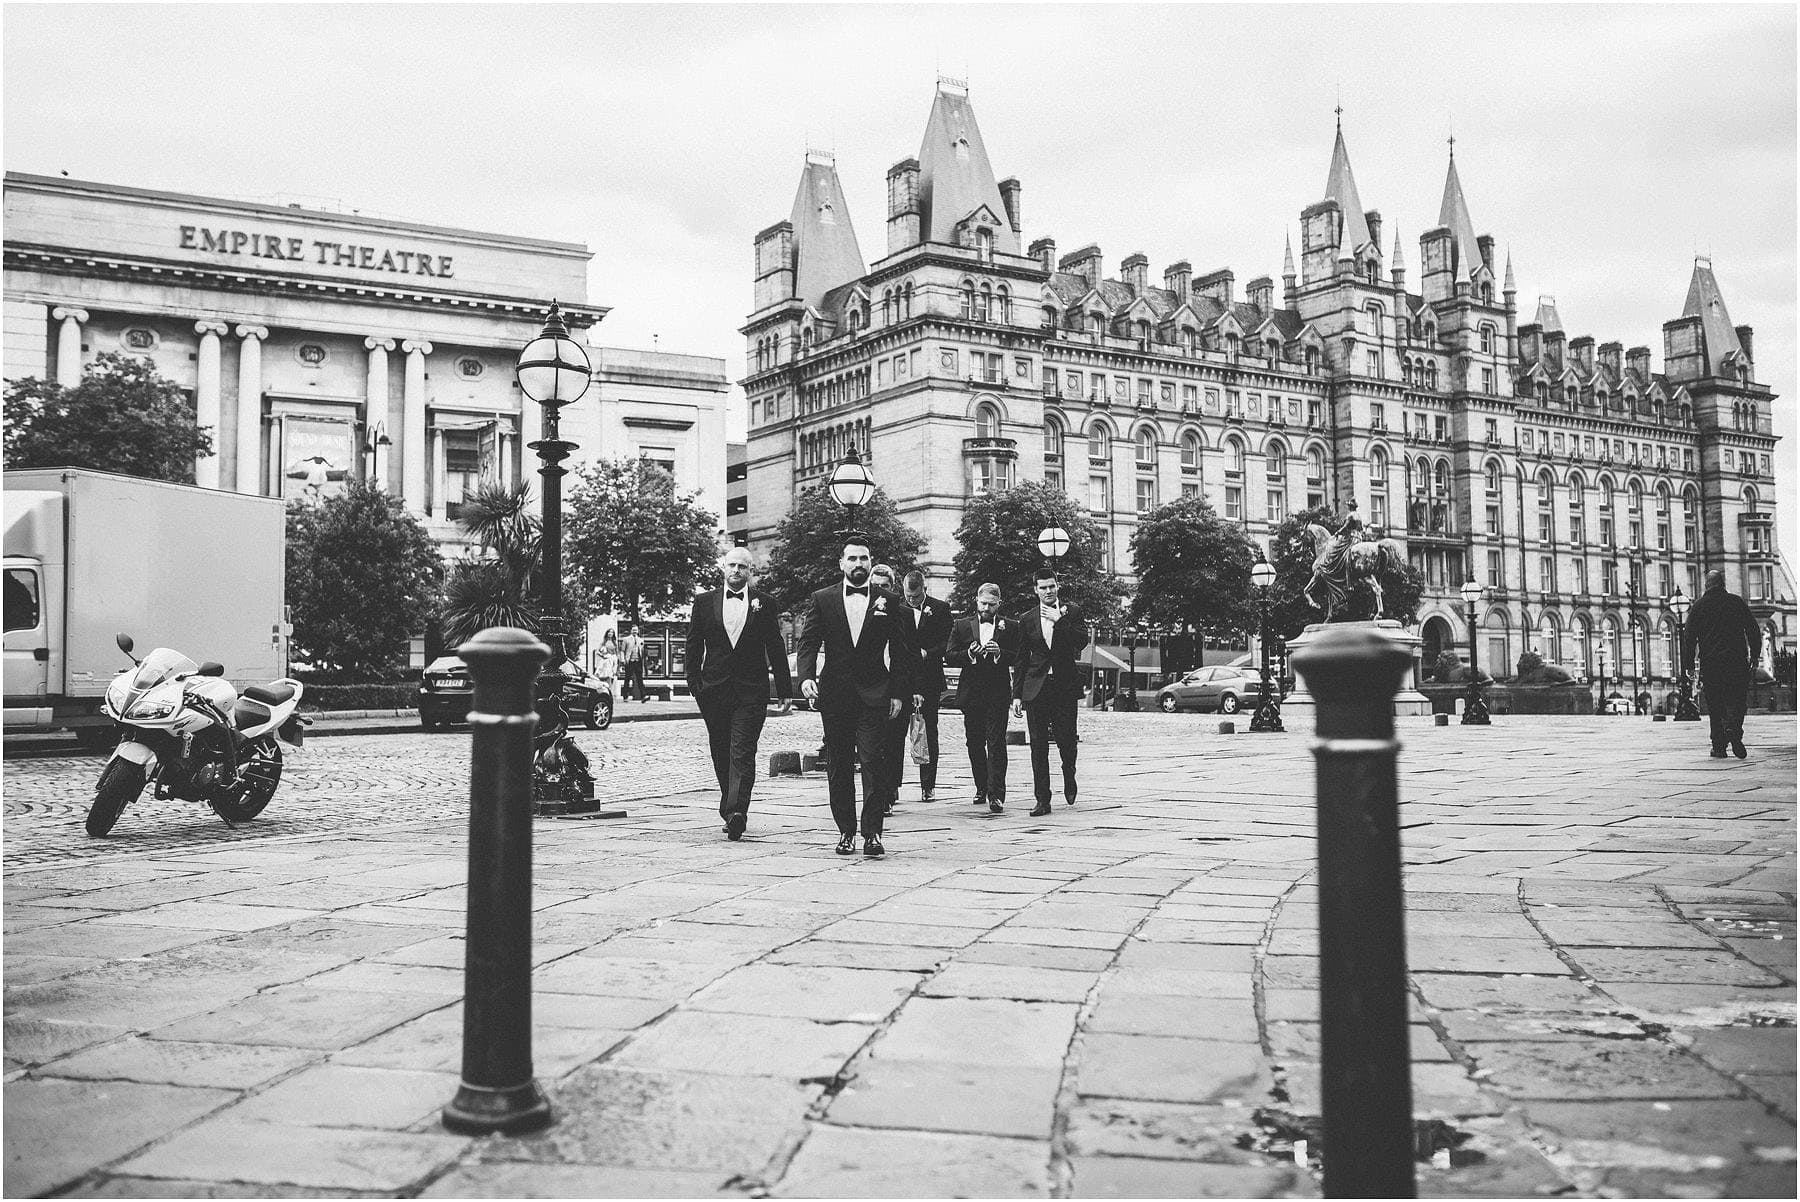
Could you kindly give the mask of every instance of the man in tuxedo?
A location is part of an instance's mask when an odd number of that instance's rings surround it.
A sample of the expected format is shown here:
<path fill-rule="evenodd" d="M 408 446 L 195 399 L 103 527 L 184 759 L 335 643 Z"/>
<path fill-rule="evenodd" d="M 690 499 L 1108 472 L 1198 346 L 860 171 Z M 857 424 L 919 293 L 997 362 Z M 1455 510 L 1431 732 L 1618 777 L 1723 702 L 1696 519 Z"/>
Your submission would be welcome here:
<path fill-rule="evenodd" d="M 1046 567 L 1035 572 L 1035 589 L 1039 603 L 1036 611 L 1023 616 L 1018 665 L 1014 685 L 1014 713 L 1026 716 L 1036 802 L 1032 817 L 1050 815 L 1049 743 L 1055 740 L 1062 768 L 1065 803 L 1073 804 L 1077 794 L 1076 769 L 1077 747 L 1076 717 L 1081 688 L 1076 656 L 1089 642 L 1088 630 L 1074 607 L 1060 603 L 1056 572 Z"/>
<path fill-rule="evenodd" d="M 687 636 L 686 680 L 706 725 L 712 758 L 721 793 L 719 810 L 728 839 L 738 841 L 746 828 L 760 734 L 767 714 L 770 672 L 774 675 L 776 694 L 785 708 L 792 694 L 792 682 L 774 605 L 752 588 L 753 562 L 749 550 L 739 547 L 728 552 L 722 563 L 725 587 L 700 594 L 693 602 Z"/>
<path fill-rule="evenodd" d="M 916 655 L 894 594 L 870 587 L 870 550 L 865 540 L 853 536 L 846 540 L 840 559 L 841 581 L 813 593 L 797 649 L 797 667 L 802 694 L 817 701 L 824 725 L 831 810 L 840 834 L 836 854 L 851 855 L 860 829 L 865 856 L 882 856 L 885 850 L 881 840 L 885 803 L 882 776 L 882 736 L 884 724 L 900 714 L 910 696 Z M 862 808 L 859 822 L 852 757 L 860 758 L 862 766 Z M 825 657 L 822 673 L 818 665 L 821 648 Z"/>
<path fill-rule="evenodd" d="M 926 590 L 924 573 L 916 568 L 905 576 L 902 615 L 910 626 L 911 639 L 918 652 L 912 692 L 923 699 L 916 711 L 924 716 L 929 760 L 917 766 L 922 802 L 933 802 L 939 750 L 938 724 L 940 701 L 946 686 L 944 665 L 952 624 L 948 603 L 929 596 Z M 910 711 L 890 734 L 895 741 L 893 788 L 895 801 L 910 757 L 906 741 L 911 716 Z"/>
<path fill-rule="evenodd" d="M 955 623 L 945 662 L 961 669 L 958 693 L 975 790 L 974 804 L 987 804 L 990 813 L 998 814 L 1004 811 L 1007 758 L 1006 741 L 1009 701 L 1012 695 L 1012 669 L 1017 660 L 1020 637 L 1020 623 L 999 617 L 1001 593 L 997 584 L 985 583 L 977 591 L 977 612 Z"/>
<path fill-rule="evenodd" d="M 912 710 L 912 699 L 908 697 L 904 699 L 900 713 L 884 722 L 879 742 L 879 768 L 876 774 L 884 809 L 884 817 L 892 814 L 898 801 L 898 793 L 902 770 L 902 758 L 905 754 L 904 735 Z M 870 570 L 871 593 L 878 590 L 897 595 L 899 591 L 895 569 L 886 563 L 875 563 Z"/>

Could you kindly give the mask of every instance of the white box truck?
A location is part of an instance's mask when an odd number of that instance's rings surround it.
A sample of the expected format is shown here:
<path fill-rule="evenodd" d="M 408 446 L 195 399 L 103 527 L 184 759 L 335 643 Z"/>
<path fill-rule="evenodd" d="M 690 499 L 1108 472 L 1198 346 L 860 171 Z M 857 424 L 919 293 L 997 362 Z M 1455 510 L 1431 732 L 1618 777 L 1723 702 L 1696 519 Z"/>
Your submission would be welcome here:
<path fill-rule="evenodd" d="M 130 663 L 114 642 L 119 631 L 131 635 L 140 655 L 158 646 L 171 647 L 197 661 L 217 660 L 237 688 L 285 676 L 287 643 L 284 623 L 285 517 L 283 501 L 75 468 L 7 471 L 4 480 L 4 720 L 6 733 L 71 729 L 84 739 L 105 740 L 112 730 L 100 707 L 107 684 Z"/>

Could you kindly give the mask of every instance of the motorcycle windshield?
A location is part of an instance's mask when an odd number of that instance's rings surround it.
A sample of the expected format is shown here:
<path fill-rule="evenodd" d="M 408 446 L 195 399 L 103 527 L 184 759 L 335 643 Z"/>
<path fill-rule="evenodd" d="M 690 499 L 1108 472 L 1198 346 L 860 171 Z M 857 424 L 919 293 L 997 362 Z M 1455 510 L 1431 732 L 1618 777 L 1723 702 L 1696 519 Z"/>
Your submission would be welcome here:
<path fill-rule="evenodd" d="M 186 656 L 168 648 L 157 648 L 145 657 L 134 673 L 131 686 L 134 691 L 143 691 L 181 675 L 190 675 L 198 672 L 198 665 Z"/>

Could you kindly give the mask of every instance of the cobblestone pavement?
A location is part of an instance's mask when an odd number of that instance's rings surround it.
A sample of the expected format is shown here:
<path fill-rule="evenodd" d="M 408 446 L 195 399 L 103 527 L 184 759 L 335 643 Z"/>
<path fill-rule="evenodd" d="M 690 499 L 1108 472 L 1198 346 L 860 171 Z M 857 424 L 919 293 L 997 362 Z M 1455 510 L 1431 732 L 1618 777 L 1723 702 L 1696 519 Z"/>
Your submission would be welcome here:
<path fill-rule="evenodd" d="M 451 1136 L 437 1122 L 460 1067 L 467 736 L 411 734 L 315 741 L 296 758 L 269 817 L 235 833 L 182 807 L 139 804 L 105 842 L 80 830 L 95 759 L 9 763 L 5 779 L 6 1194 L 490 1196 L 1317 1196 L 1319 1059 L 1312 766 L 1304 734 L 1219 736 L 1210 717 L 1083 713 L 1082 798 L 1032 820 L 1024 748 L 1013 748 L 1013 797 L 1000 817 L 972 805 L 956 715 L 945 713 L 940 801 L 923 805 L 909 786 L 880 861 L 835 857 L 822 779 L 761 781 L 746 840 L 722 840 L 700 726 L 650 722 L 579 737 L 629 818 L 534 825 L 534 1065 L 559 1117 L 550 1131 L 518 1138 Z M 1794 1196 L 1794 727 L 1791 719 L 1754 717 L 1749 761 L 1707 759 L 1704 729 L 1631 719 L 1499 719 L 1488 729 L 1401 723 L 1415 1116 L 1445 1124 L 1418 1181 L 1423 1196 Z M 816 747 L 816 718 L 770 721 L 764 751 Z"/>

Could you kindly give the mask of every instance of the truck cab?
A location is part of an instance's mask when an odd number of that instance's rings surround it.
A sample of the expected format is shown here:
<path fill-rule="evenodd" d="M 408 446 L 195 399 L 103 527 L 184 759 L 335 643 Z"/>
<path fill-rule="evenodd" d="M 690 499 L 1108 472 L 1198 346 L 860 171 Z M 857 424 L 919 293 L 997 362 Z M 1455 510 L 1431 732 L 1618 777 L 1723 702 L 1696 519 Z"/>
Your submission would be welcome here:
<path fill-rule="evenodd" d="M 6 727 L 44 727 L 52 718 L 52 696 L 60 690 L 60 637 L 57 630 L 61 615 L 59 599 L 63 534 L 63 495 L 51 492 L 9 491 L 6 496 L 6 521 L 4 550 L 4 722 Z"/>

